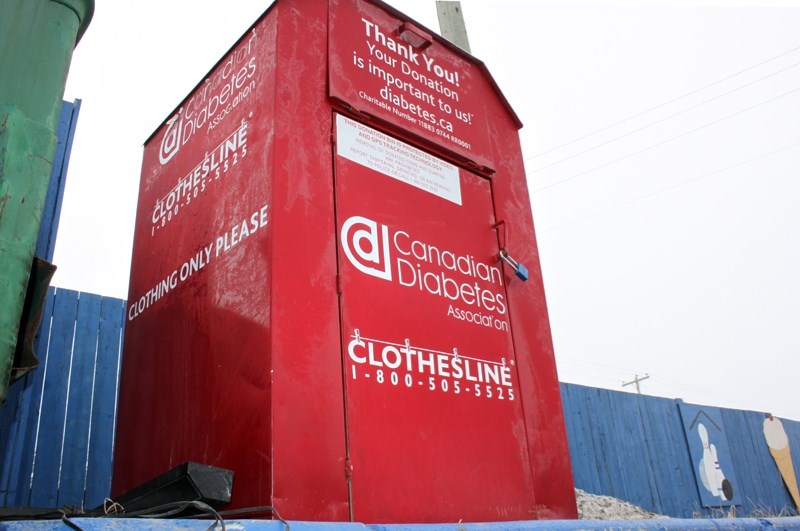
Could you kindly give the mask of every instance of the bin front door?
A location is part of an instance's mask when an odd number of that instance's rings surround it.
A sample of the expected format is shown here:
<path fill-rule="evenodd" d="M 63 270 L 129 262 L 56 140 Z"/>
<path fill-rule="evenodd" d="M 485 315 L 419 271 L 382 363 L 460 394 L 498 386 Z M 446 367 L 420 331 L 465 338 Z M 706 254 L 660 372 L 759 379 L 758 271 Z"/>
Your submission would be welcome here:
<path fill-rule="evenodd" d="M 335 114 L 335 175 L 342 346 L 352 516 L 362 522 L 409 522 L 531 519 L 533 500 L 527 445 L 510 326 L 505 283 L 519 281 L 505 275 L 498 259 L 498 240 L 493 211 L 490 181 L 346 117 Z"/>

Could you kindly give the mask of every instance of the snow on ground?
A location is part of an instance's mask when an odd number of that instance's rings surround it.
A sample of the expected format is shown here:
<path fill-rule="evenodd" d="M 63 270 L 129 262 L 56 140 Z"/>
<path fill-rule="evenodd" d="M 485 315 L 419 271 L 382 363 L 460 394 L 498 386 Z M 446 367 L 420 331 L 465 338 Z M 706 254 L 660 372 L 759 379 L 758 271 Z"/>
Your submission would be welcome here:
<path fill-rule="evenodd" d="M 579 519 L 605 520 L 624 520 L 643 519 L 668 518 L 668 517 L 647 511 L 642 508 L 625 501 L 609 496 L 591 494 L 579 489 L 575 489 L 579 515 Z"/>

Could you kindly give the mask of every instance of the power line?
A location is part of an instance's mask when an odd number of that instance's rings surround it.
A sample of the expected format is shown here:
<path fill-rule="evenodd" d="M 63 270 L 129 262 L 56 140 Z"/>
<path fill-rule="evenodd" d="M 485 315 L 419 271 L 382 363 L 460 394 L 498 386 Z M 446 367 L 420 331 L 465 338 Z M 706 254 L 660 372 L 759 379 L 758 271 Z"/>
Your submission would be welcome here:
<path fill-rule="evenodd" d="M 534 169 L 530 173 L 540 172 L 546 169 L 577 157 L 631 135 L 642 131 L 672 118 L 680 115 L 716 100 L 748 87 L 792 68 L 799 66 L 800 61 L 789 66 L 777 71 L 718 95 L 697 104 L 674 113 L 643 126 L 586 149 L 577 153 L 568 156 L 542 167 Z"/>
<path fill-rule="evenodd" d="M 579 365 L 615 373 L 619 373 L 628 374 L 633 371 L 629 368 L 625 368 L 619 367 L 576 359 L 557 355 L 556 357 L 557 361 L 562 362 Z"/>
<path fill-rule="evenodd" d="M 558 145 L 545 151 L 530 156 L 525 159 L 526 161 L 534 159 L 589 137 L 653 111 L 690 96 L 761 66 L 799 50 L 800 50 L 800 45 L 780 54 L 771 57 L 763 61 L 699 88 L 684 94 L 628 117 L 574 139 Z"/>
<path fill-rule="evenodd" d="M 537 234 L 546 233 L 608 212 L 671 190 L 691 184 L 700 180 L 756 161 L 793 148 L 800 146 L 800 141 L 798 141 L 777 149 L 725 167 L 704 174 L 693 178 L 632 199 L 564 223 L 538 231 Z"/>
<path fill-rule="evenodd" d="M 706 128 L 742 114 L 800 91 L 800 86 L 789 91 L 744 109 L 705 124 L 680 134 L 608 162 L 565 178 L 534 190 L 533 192 L 539 192 L 556 186 L 571 180 L 588 174 L 650 150 Z"/>
<path fill-rule="evenodd" d="M 773 411 L 777 408 L 774 403 L 771 407 L 766 404 L 757 402 L 750 399 L 744 399 L 727 395 L 701 387 L 689 384 L 661 376 L 651 376 L 646 372 L 644 377 L 639 377 L 637 373 L 633 381 L 627 382 L 632 386 L 635 380 L 641 381 L 647 378 L 651 378 L 656 382 L 668 385 L 671 389 L 669 394 L 676 398 L 682 398 L 681 393 L 678 389 L 682 389 L 709 397 L 710 401 L 722 400 L 743 405 L 749 409 L 767 411 Z M 592 380 L 597 381 L 596 374 L 581 374 L 585 379 L 583 384 L 577 382 L 570 378 L 574 384 L 595 386 L 603 384 L 592 383 Z M 588 365 L 595 365 L 591 363 L 574 360 L 576 363 Z M 607 388 L 612 389 L 612 384 L 606 383 Z"/>
<path fill-rule="evenodd" d="M 706 388 L 698 387 L 681 382 L 657 376 L 652 378 L 658 382 L 662 382 L 671 386 L 685 389 L 699 394 L 703 394 L 710 397 L 740 404 L 747 404 L 748 407 L 755 409 L 754 406 L 756 406 L 763 411 L 772 411 L 775 407 L 774 403 L 771 408 L 764 404 L 747 399 L 725 395 L 714 391 L 710 391 Z"/>

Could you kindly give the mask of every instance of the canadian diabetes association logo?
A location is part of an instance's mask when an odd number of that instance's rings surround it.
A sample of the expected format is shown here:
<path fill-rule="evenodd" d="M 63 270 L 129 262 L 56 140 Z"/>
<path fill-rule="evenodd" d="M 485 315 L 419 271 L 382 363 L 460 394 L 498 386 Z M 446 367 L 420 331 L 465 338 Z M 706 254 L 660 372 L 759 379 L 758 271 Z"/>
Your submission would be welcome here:
<path fill-rule="evenodd" d="M 159 156 L 160 163 L 163 165 L 170 161 L 179 150 L 181 146 L 182 131 L 183 125 L 183 109 L 182 109 L 167 122 L 167 129 L 160 145 Z"/>
<path fill-rule="evenodd" d="M 224 63 L 211 74 L 192 94 L 185 104 L 166 123 L 166 130 L 162 139 L 159 151 L 159 160 L 162 165 L 166 164 L 176 155 L 183 145 L 187 144 L 194 134 L 203 130 L 208 134 L 233 114 L 233 110 L 248 99 L 256 90 L 256 76 L 258 66 L 256 56 L 257 31 L 253 30 L 249 39 L 243 42 L 227 56 Z"/>
<path fill-rule="evenodd" d="M 392 275 L 390 261 L 389 231 L 387 225 L 380 225 L 374 221 L 361 216 L 354 216 L 347 219 L 343 225 L 341 233 L 343 249 L 351 264 L 363 273 L 386 280 L 391 281 Z"/>
<path fill-rule="evenodd" d="M 404 230 L 393 230 L 388 226 L 362 216 L 352 216 L 345 220 L 341 228 L 340 239 L 343 251 L 349 262 L 361 273 L 445 299 L 457 305 L 450 304 L 448 314 L 457 319 L 502 329 L 507 329 L 507 309 L 502 271 L 498 263 L 493 265 L 481 261 L 470 254 L 459 253 L 416 239 Z"/>

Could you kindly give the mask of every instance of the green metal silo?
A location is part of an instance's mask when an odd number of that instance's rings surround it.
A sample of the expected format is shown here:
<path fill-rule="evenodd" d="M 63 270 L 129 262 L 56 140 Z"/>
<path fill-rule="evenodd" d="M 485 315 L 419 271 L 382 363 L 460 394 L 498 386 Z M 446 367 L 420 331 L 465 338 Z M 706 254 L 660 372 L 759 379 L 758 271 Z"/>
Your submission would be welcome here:
<path fill-rule="evenodd" d="M 1 0 L 0 5 L 0 399 L 4 400 L 15 351 L 36 242 L 50 175 L 55 145 L 55 133 L 68 70 L 74 48 L 90 21 L 94 10 L 94 0 Z"/>

